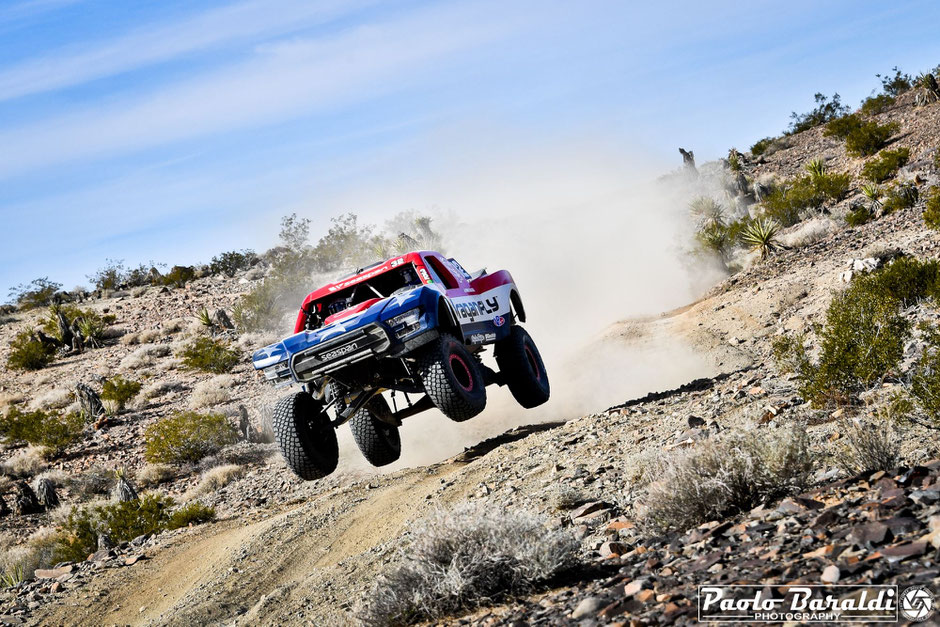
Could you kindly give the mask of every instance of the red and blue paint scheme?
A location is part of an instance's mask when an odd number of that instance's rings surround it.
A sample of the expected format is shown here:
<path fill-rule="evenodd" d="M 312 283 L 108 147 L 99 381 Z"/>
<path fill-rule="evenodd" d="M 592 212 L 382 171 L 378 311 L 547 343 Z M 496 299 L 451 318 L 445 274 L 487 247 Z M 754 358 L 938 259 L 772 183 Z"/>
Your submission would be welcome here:
<path fill-rule="evenodd" d="M 416 251 L 397 256 L 318 289 L 306 297 L 298 314 L 293 335 L 258 351 L 253 356 L 253 366 L 278 384 L 305 383 L 353 365 L 375 360 L 402 358 L 446 332 L 459 338 L 470 347 L 492 344 L 507 337 L 514 320 L 525 321 L 525 315 L 518 290 L 509 271 L 468 273 L 454 260 L 432 251 Z"/>

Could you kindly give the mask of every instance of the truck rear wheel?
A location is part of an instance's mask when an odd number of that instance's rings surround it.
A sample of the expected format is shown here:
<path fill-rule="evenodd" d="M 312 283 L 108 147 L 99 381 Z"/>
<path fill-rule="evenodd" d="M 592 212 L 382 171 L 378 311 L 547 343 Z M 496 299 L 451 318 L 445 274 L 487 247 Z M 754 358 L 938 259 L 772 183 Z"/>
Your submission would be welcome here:
<path fill-rule="evenodd" d="M 350 421 L 350 426 L 354 440 L 367 461 L 372 465 L 377 467 L 387 465 L 399 459 L 401 452 L 401 441 L 398 427 L 380 419 L 380 416 L 386 416 L 391 414 L 386 400 L 380 396 L 376 396 L 365 407 L 354 414 Z"/>
<path fill-rule="evenodd" d="M 516 401 L 524 408 L 533 408 L 546 402 L 550 396 L 550 386 L 547 373 L 539 352 L 531 337 L 521 326 L 515 325 L 510 328 L 510 336 L 496 343 L 495 356 L 500 372 Z"/>
<path fill-rule="evenodd" d="M 295 474 L 305 480 L 314 480 L 327 476 L 335 470 L 338 462 L 338 444 L 335 430 L 323 408 L 323 403 L 314 399 L 308 392 L 300 392 L 283 397 L 275 406 L 272 419 L 272 425 L 276 440 L 287 464 Z"/>
<path fill-rule="evenodd" d="M 477 362 L 460 340 L 450 334 L 442 333 L 440 337 L 426 346 L 418 357 L 418 371 L 426 393 L 436 407 L 452 420 L 459 422 L 466 421 L 484 410 L 486 403 L 486 392 L 482 374 Z"/>

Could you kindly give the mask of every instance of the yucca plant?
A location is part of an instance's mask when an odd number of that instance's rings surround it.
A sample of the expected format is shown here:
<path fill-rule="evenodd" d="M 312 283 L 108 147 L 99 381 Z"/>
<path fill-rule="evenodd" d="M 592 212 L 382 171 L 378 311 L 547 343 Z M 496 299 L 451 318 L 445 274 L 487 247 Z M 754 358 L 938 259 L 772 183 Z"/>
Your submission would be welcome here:
<path fill-rule="evenodd" d="M 813 179 L 821 178 L 825 173 L 825 162 L 821 159 L 817 158 L 806 164 L 805 169 Z"/>
<path fill-rule="evenodd" d="M 703 226 L 696 234 L 696 238 L 701 246 L 705 249 L 717 253 L 725 262 L 728 259 L 733 243 L 730 236 L 728 227 L 717 223 L 713 223 Z"/>
<path fill-rule="evenodd" d="M 929 71 L 918 76 L 915 82 L 919 90 L 915 98 L 915 104 L 919 106 L 924 106 L 936 102 L 940 99 L 940 87 L 934 74 Z"/>
<path fill-rule="evenodd" d="M 704 226 L 712 225 L 723 226 L 726 224 L 724 207 L 712 198 L 705 196 L 701 196 L 692 200 L 689 204 L 689 208 L 692 214 L 700 219 Z"/>
<path fill-rule="evenodd" d="M 197 314 L 197 319 L 201 325 L 207 328 L 210 328 L 214 326 L 212 321 L 211 316 L 207 308 L 203 307 Z"/>
<path fill-rule="evenodd" d="M 728 159 L 727 158 L 729 169 L 733 172 L 737 172 L 741 171 L 742 167 L 742 162 L 739 154 L 736 149 L 732 148 L 729 152 Z"/>
<path fill-rule="evenodd" d="M 749 222 L 744 226 L 739 235 L 739 240 L 752 251 L 759 251 L 761 260 L 763 260 L 770 256 L 780 245 L 777 236 L 780 226 L 773 220 L 761 218 Z"/>
<path fill-rule="evenodd" d="M 104 339 L 105 325 L 100 318 L 88 316 L 83 316 L 77 320 L 77 326 L 79 331 L 84 339 L 85 343 L 95 348 L 100 348 Z"/>
<path fill-rule="evenodd" d="M 881 206 L 881 200 L 883 193 L 881 189 L 875 184 L 866 184 L 861 187 L 861 190 L 864 196 L 869 199 L 873 207 L 880 208 Z"/>
<path fill-rule="evenodd" d="M 25 580 L 25 572 L 23 566 L 20 564 L 16 564 L 10 569 L 0 573 L 0 583 L 4 588 L 9 588 L 17 586 Z"/>

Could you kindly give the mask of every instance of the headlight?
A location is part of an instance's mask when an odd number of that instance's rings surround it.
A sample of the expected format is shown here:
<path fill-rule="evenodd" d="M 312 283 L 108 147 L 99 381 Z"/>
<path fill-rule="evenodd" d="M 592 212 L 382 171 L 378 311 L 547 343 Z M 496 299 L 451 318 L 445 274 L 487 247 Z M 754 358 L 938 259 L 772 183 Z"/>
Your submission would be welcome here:
<path fill-rule="evenodd" d="M 387 320 L 387 323 L 395 334 L 397 338 L 402 339 L 412 334 L 420 328 L 422 312 L 420 308 L 414 308 Z"/>

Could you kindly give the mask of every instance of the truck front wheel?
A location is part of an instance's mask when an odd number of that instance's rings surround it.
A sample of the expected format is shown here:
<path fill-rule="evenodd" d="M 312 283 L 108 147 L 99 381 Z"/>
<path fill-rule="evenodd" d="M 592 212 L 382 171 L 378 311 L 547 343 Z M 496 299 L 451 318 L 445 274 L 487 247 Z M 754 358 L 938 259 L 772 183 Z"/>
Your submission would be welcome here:
<path fill-rule="evenodd" d="M 338 463 L 338 444 L 335 430 L 323 408 L 323 403 L 314 399 L 308 392 L 300 392 L 283 397 L 275 406 L 272 419 L 272 425 L 276 440 L 287 464 L 295 474 L 305 480 L 315 480 L 326 476 L 334 471 Z"/>
<path fill-rule="evenodd" d="M 450 419 L 459 422 L 465 421 L 482 412 L 486 404 L 486 392 L 482 374 L 478 363 L 460 340 L 450 334 L 442 333 L 440 337 L 423 348 L 417 360 L 418 372 L 426 393 L 436 407 Z"/>
<path fill-rule="evenodd" d="M 385 466 L 399 459 L 401 452 L 401 441 L 398 427 L 379 418 L 392 414 L 386 401 L 382 396 L 376 396 L 365 407 L 354 414 L 350 421 L 350 426 L 354 440 L 367 461 L 374 466 Z"/>

